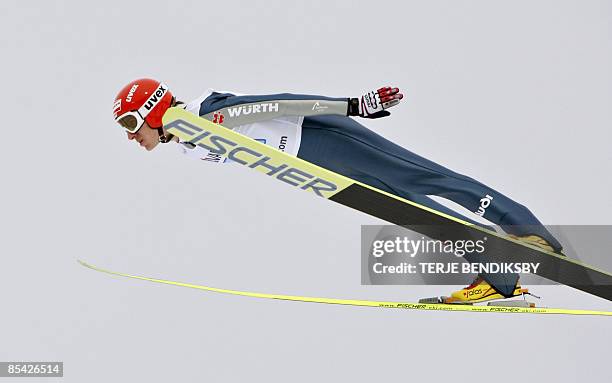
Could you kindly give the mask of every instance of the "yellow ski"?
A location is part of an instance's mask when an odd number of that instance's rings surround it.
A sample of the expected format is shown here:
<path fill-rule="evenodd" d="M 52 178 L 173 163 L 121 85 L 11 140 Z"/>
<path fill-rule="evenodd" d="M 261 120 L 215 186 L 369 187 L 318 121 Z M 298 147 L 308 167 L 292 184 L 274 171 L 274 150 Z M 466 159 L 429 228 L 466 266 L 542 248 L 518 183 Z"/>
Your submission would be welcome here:
<path fill-rule="evenodd" d="M 100 268 L 79 260 L 80 264 L 90 269 L 109 274 L 129 278 L 208 291 L 241 296 L 280 300 L 328 304 L 402 309 L 413 310 L 474 312 L 505 313 L 547 314 L 585 315 L 604 316 L 612 316 L 612 312 L 602 311 L 568 309 L 548 308 L 516 307 L 488 306 L 461 305 L 445 304 L 435 304 L 400 302 L 377 301 L 312 297 L 262 293 L 224 289 L 193 284 L 146 277 L 111 271 Z"/>

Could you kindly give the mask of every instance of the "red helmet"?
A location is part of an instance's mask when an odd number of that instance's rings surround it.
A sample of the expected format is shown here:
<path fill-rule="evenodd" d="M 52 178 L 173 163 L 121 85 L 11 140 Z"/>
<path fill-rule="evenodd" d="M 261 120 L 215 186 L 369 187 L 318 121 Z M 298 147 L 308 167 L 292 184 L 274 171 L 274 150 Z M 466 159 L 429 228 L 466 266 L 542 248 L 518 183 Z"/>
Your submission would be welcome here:
<path fill-rule="evenodd" d="M 158 129 L 162 127 L 162 117 L 167 109 L 171 107 L 173 96 L 166 85 L 156 80 L 145 78 L 129 82 L 117 95 L 113 107 L 114 119 L 130 133 L 136 133 L 142 126 L 145 121 L 151 128 Z"/>

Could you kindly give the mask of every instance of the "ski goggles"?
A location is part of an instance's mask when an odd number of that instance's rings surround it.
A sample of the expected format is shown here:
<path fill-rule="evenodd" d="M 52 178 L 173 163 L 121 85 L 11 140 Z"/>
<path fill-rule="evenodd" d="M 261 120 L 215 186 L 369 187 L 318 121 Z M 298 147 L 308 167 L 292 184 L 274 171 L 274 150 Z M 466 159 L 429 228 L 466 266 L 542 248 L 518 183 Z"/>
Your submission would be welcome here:
<path fill-rule="evenodd" d="M 164 97 L 168 91 L 168 87 L 164 84 L 160 83 L 157 88 L 149 97 L 146 101 L 138 110 L 126 112 L 115 118 L 115 121 L 121 125 L 128 133 L 135 133 L 144 125 L 145 119 L 148 115 Z"/>
<path fill-rule="evenodd" d="M 118 117 L 114 120 L 121 125 L 127 132 L 132 133 L 136 133 L 143 125 L 145 121 L 143 116 L 140 113 L 140 111 L 129 111 Z"/>

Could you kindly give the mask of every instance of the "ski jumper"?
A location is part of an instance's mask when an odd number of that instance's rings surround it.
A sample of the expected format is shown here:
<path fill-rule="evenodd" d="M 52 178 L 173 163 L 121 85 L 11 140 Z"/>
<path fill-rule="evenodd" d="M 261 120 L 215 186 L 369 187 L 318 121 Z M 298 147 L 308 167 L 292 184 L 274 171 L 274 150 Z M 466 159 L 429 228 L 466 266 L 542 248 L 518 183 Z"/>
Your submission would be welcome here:
<path fill-rule="evenodd" d="M 199 98 L 185 105 L 185 109 L 206 119 L 219 124 L 327 169 L 398 196 L 480 226 L 484 225 L 433 200 L 428 195 L 438 196 L 455 202 L 491 222 L 500 226 L 505 232 L 519 236 L 534 234 L 544 238 L 558 252 L 563 247 L 527 208 L 476 180 L 448 169 L 416 154 L 388 140 L 363 126 L 347 115 L 348 99 L 307 95 L 285 94 L 261 95 L 238 95 L 226 92 L 222 93 L 211 90 Z M 518 280 L 518 274 L 481 275 L 497 290 L 504 295 L 511 295 Z M 181 143 L 185 153 L 210 162 L 221 163 L 228 161 L 189 143 Z M 466 257 L 469 263 L 478 260 Z"/>

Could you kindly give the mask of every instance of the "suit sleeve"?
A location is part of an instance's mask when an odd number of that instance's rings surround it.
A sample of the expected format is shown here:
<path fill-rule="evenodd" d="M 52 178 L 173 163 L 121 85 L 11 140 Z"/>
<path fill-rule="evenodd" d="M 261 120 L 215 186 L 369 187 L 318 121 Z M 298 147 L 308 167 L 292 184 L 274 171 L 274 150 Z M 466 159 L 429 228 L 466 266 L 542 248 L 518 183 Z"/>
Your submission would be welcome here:
<path fill-rule="evenodd" d="M 210 121 L 217 122 L 228 128 L 289 115 L 296 116 L 335 115 L 347 116 L 349 100 L 348 98 L 335 98 L 312 95 L 301 95 L 288 93 L 267 95 L 250 95 L 238 96 L 228 93 L 213 93 L 203 101 L 200 107 L 199 115 Z"/>

